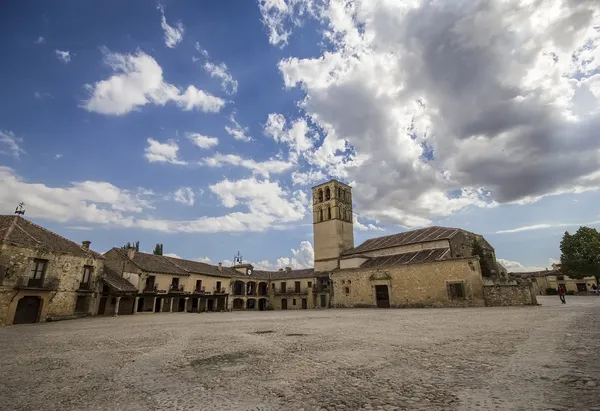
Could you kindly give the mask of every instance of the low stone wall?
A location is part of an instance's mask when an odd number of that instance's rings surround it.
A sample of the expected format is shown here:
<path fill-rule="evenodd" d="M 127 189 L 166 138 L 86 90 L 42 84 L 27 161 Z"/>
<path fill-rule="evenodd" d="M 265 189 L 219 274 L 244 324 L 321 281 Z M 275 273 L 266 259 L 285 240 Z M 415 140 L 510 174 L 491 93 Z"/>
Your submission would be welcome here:
<path fill-rule="evenodd" d="M 483 290 L 484 298 L 486 306 L 514 306 L 537 305 L 537 300 L 529 284 L 502 284 L 500 285 L 484 285 Z"/>

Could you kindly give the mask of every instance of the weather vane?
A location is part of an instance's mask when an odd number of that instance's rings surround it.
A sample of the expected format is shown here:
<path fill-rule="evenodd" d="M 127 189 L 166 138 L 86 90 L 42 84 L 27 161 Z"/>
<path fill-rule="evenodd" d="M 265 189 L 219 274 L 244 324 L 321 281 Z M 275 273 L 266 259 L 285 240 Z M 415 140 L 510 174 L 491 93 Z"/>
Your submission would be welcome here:
<path fill-rule="evenodd" d="M 24 209 L 25 203 L 21 202 L 16 208 L 15 210 L 15 214 L 20 215 L 24 215 L 25 213 L 25 207 Z"/>
<path fill-rule="evenodd" d="M 237 255 L 234 256 L 234 265 L 237 264 L 242 264 L 242 256 L 238 250 Z"/>

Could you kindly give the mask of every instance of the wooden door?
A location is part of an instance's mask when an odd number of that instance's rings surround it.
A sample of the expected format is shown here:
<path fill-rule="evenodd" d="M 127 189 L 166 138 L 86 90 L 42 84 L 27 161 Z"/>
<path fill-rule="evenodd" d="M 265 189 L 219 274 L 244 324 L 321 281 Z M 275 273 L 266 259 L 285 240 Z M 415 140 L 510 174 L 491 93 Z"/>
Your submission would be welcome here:
<path fill-rule="evenodd" d="M 28 296 L 20 299 L 18 302 L 13 322 L 13 324 L 22 324 L 35 323 L 39 321 L 39 316 L 41 305 L 41 298 L 32 296 Z"/>

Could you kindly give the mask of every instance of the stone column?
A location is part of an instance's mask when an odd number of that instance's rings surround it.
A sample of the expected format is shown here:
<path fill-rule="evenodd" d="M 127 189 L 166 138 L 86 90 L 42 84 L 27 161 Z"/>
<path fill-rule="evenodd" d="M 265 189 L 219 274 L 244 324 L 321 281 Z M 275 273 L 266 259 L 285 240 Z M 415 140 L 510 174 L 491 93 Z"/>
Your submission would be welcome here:
<path fill-rule="evenodd" d="M 173 302 L 174 298 L 172 296 L 170 299 L 169 312 L 173 312 Z"/>
<path fill-rule="evenodd" d="M 165 298 L 161 298 L 160 301 L 160 312 L 162 313 L 164 308 L 164 304 Z"/>
<path fill-rule="evenodd" d="M 184 300 L 185 301 L 184 308 L 184 312 L 187 312 L 188 308 L 188 305 L 189 297 L 185 297 Z"/>
<path fill-rule="evenodd" d="M 208 298 L 205 298 L 204 301 L 204 311 L 207 312 L 208 306 Z"/>
<path fill-rule="evenodd" d="M 139 301 L 139 297 L 135 297 L 134 307 L 133 308 L 133 313 L 131 314 L 137 314 Z"/>
<path fill-rule="evenodd" d="M 119 296 L 117 296 L 116 299 L 114 310 L 113 316 L 118 316 L 118 314 L 120 302 L 121 297 Z"/>
<path fill-rule="evenodd" d="M 156 301 L 157 297 L 155 296 L 154 298 L 153 296 L 152 312 L 156 311 L 155 310 L 156 305 Z"/>

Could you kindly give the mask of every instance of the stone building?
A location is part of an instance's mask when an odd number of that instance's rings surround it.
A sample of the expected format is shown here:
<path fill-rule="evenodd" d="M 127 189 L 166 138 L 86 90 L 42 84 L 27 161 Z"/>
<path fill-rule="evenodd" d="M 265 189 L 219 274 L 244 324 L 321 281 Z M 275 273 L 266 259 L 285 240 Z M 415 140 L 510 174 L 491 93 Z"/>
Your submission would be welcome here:
<path fill-rule="evenodd" d="M 315 277 L 330 281 L 331 291 L 329 305 L 335 307 L 397 307 L 484 306 L 483 282 L 479 257 L 473 255 L 473 242 L 477 241 L 483 250 L 483 256 L 492 274 L 496 274 L 497 268 L 494 249 L 482 236 L 457 228 L 431 227 L 370 239 L 354 248 L 352 209 L 352 187 L 335 180 L 312 187 L 315 261 Z"/>
<path fill-rule="evenodd" d="M 562 273 L 560 269 L 560 264 L 553 264 L 552 269 L 532 272 L 527 272 L 509 273 L 509 276 L 518 280 L 528 280 L 532 285 L 535 294 L 540 295 L 546 295 L 548 289 L 557 290 L 560 285 L 566 292 L 584 294 L 593 291 L 593 286 L 598 286 L 597 280 L 594 276 L 590 276 L 579 279 L 574 279 Z"/>
<path fill-rule="evenodd" d="M 121 249 L 113 248 L 104 254 L 105 260 L 105 283 L 99 306 L 98 314 L 132 314 L 152 312 L 205 312 L 239 310 L 304 309 L 320 307 L 322 300 L 319 296 L 325 292 L 316 286 L 313 277 L 313 269 L 295 270 L 288 268 L 277 271 L 256 271 L 251 264 L 241 264 L 231 267 L 223 267 L 222 264 L 212 265 L 200 262 Z"/>
<path fill-rule="evenodd" d="M 90 249 L 90 241 L 77 244 L 58 235 L 17 215 L 2 215 L 0 219 L 0 325 L 30 323 L 96 314 L 97 308 L 97 289 L 103 270 L 104 257 Z"/>

